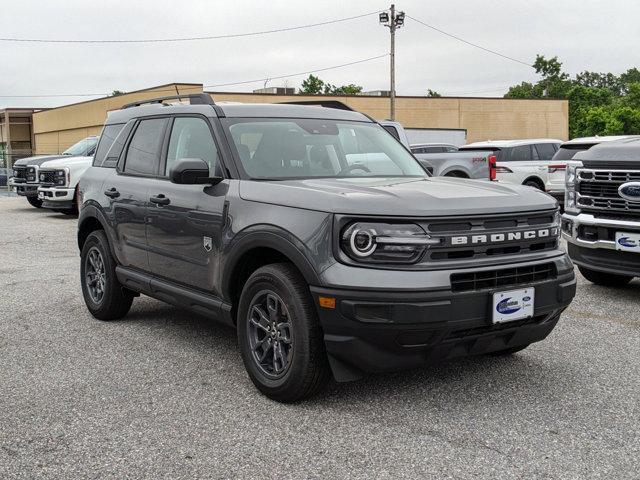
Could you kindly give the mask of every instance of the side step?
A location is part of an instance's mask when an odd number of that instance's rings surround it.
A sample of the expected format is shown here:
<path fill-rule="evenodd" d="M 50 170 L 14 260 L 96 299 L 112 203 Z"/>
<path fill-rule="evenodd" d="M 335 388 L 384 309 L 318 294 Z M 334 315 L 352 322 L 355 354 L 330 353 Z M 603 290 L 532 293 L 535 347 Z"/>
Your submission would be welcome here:
<path fill-rule="evenodd" d="M 231 313 L 231 305 L 214 296 L 172 283 L 126 267 L 116 266 L 116 274 L 118 279 L 123 286 L 129 289 L 149 296 L 173 305 L 187 309 L 204 316 L 212 318 L 234 328 L 235 326 Z"/>

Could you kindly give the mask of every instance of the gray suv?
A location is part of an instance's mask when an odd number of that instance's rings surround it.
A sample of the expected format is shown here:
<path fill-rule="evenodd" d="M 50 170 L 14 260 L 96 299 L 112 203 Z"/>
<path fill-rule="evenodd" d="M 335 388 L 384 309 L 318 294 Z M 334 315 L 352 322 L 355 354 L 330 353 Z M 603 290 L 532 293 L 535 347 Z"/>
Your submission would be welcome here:
<path fill-rule="evenodd" d="M 375 121 L 358 112 L 313 106 L 262 104 L 215 104 L 208 95 L 190 95 L 188 104 L 170 104 L 172 97 L 127 106 L 109 114 L 93 163 L 80 182 L 78 243 L 81 253 L 81 284 L 86 305 L 94 317 L 107 321 L 126 316 L 135 296 L 144 294 L 223 322 L 235 328 L 247 373 L 258 389 L 274 400 L 292 402 L 315 394 L 332 375 L 338 381 L 355 380 L 366 373 L 402 369 L 467 355 L 513 353 L 549 335 L 575 294 L 574 266 L 559 246 L 559 216 L 555 200 L 527 187 L 488 184 L 463 179 L 430 177 L 409 152 Z"/>

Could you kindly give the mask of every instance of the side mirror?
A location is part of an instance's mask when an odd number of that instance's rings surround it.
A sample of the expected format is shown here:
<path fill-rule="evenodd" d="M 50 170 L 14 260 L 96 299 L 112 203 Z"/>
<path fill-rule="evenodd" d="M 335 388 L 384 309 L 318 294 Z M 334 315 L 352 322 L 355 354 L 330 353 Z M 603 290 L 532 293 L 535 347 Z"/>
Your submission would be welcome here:
<path fill-rule="evenodd" d="M 209 166 L 204 160 L 197 158 L 184 158 L 176 161 L 170 170 L 169 174 L 170 182 L 178 184 L 186 184 L 190 185 L 201 184 L 215 185 L 219 183 L 223 180 L 221 177 L 209 177 Z"/>

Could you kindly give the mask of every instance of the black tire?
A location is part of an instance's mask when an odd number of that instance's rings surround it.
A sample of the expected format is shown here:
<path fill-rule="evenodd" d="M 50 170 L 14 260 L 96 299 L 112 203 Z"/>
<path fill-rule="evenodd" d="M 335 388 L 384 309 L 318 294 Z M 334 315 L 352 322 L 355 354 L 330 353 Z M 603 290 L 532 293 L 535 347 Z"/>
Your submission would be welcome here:
<path fill-rule="evenodd" d="M 523 185 L 531 187 L 544 191 L 544 187 L 538 181 L 529 179 L 531 180 L 526 180 L 523 184 Z"/>
<path fill-rule="evenodd" d="M 95 318 L 106 321 L 118 319 L 124 317 L 130 309 L 134 297 L 133 293 L 122 286 L 117 279 L 115 271 L 116 263 L 111 253 L 106 235 L 103 230 L 97 230 L 89 234 L 83 246 L 81 254 L 81 282 L 84 299 L 88 309 Z M 100 270 L 103 274 L 90 274 L 97 269 L 92 263 L 98 254 L 103 266 Z M 90 279 L 102 278 L 94 282 L 92 287 Z M 101 286 L 96 289 L 96 282 Z M 102 290 L 101 295 L 96 290 Z"/>
<path fill-rule="evenodd" d="M 521 346 L 509 348 L 492 352 L 488 355 L 495 356 L 506 356 L 514 354 L 527 348 L 531 344 L 527 344 Z"/>
<path fill-rule="evenodd" d="M 614 274 L 594 270 L 580 266 L 578 266 L 580 273 L 589 281 L 597 285 L 612 287 L 622 287 L 629 283 L 634 277 L 630 276 Z"/>
<path fill-rule="evenodd" d="M 237 329 L 239 345 L 246 370 L 254 385 L 267 397 L 280 402 L 295 402 L 312 396 L 324 386 L 330 377 L 330 372 L 321 329 L 307 283 L 297 270 L 291 264 L 282 263 L 264 266 L 255 271 L 245 283 L 240 299 L 237 318 Z M 276 307 L 284 314 L 271 316 L 270 299 L 282 302 Z M 251 323 L 252 317 L 264 320 L 259 322 L 262 326 Z M 262 364 L 259 359 L 260 354 L 267 355 Z M 264 328 L 264 324 L 270 326 L 270 333 Z M 280 361 L 277 360 L 276 352 L 280 352 Z M 267 314 L 266 318 L 260 316 L 260 312 Z M 282 369 L 278 373 L 278 361 Z M 286 320 L 281 324 L 277 318 Z M 261 302 L 266 299 L 266 308 Z M 281 329 L 280 325 L 290 325 Z"/>
<path fill-rule="evenodd" d="M 42 200 L 38 199 L 38 197 L 36 196 L 27 196 L 26 198 L 30 205 L 36 208 L 42 208 Z"/>

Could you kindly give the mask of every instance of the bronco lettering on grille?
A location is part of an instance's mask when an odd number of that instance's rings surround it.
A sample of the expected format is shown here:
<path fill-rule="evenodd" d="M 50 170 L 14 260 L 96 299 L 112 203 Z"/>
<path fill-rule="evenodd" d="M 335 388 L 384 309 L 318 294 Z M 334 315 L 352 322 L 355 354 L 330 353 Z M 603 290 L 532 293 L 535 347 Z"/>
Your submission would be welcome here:
<path fill-rule="evenodd" d="M 521 240 L 523 239 L 528 240 L 539 238 L 544 238 L 558 235 L 558 228 L 544 229 L 513 232 L 460 236 L 455 236 L 451 237 L 451 245 L 462 245 L 489 244 L 498 243 Z"/>

